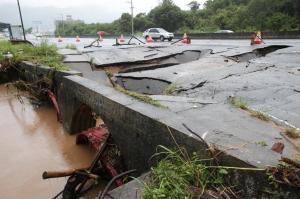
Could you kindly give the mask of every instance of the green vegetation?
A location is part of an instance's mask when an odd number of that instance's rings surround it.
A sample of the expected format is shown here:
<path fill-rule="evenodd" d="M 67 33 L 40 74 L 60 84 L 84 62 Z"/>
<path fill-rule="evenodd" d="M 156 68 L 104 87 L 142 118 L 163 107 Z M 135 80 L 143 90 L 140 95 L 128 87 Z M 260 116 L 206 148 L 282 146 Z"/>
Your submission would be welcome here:
<path fill-rule="evenodd" d="M 263 121 L 270 121 L 270 118 L 263 113 L 258 111 L 250 110 L 251 116 L 254 117 L 255 117 Z"/>
<path fill-rule="evenodd" d="M 255 143 L 259 145 L 260 145 L 264 147 L 268 146 L 266 142 L 264 141 L 259 141 Z"/>
<path fill-rule="evenodd" d="M 176 91 L 177 87 L 175 83 L 171 83 L 173 84 L 169 84 L 166 88 L 164 92 L 165 95 L 173 95 Z"/>
<path fill-rule="evenodd" d="M 120 86 L 116 84 L 114 87 L 116 90 L 130 96 L 144 102 L 152 105 L 158 107 L 165 107 L 159 103 L 159 101 L 152 99 L 150 96 L 138 93 L 131 91 L 129 91 Z"/>
<path fill-rule="evenodd" d="M 68 69 L 62 62 L 63 57 L 57 53 L 57 47 L 54 45 L 50 45 L 45 42 L 41 42 L 38 46 L 34 46 L 27 44 L 20 44 L 14 45 L 7 41 L 0 41 L 0 62 L 4 61 L 4 55 L 8 53 L 12 54 L 13 55 L 11 59 L 10 60 L 10 64 L 13 65 L 21 61 L 30 61 L 34 63 L 45 65 L 55 68 L 57 70 L 66 70 Z"/>
<path fill-rule="evenodd" d="M 136 32 L 142 32 L 151 27 L 161 27 L 173 32 L 184 33 L 214 32 L 220 29 L 230 29 L 237 32 L 254 31 L 260 30 L 263 31 L 285 31 L 300 30 L 300 1 L 292 0 L 208 0 L 200 10 L 200 4 L 196 1 L 191 1 L 188 5 L 191 10 L 184 11 L 174 4 L 173 0 L 162 0 L 160 4 L 151 10 L 148 14 L 144 13 L 137 14 L 134 19 L 134 27 Z M 56 35 L 66 36 L 87 35 L 95 35 L 100 30 L 105 31 L 111 34 L 125 34 L 131 33 L 131 16 L 127 13 L 123 13 L 120 18 L 110 23 L 98 23 L 86 24 L 80 21 L 65 22 L 57 24 Z M 174 23 L 170 23 L 171 19 Z"/>
<path fill-rule="evenodd" d="M 284 131 L 284 132 L 288 137 L 296 139 L 294 138 L 300 138 L 300 134 L 299 130 L 298 130 L 294 128 L 286 128 Z"/>
<path fill-rule="evenodd" d="M 228 99 L 231 104 L 237 108 L 239 108 L 243 110 L 248 111 L 252 117 L 255 117 L 263 121 L 270 121 L 270 118 L 266 115 L 263 113 L 259 111 L 251 110 L 248 105 L 246 101 L 241 98 L 231 97 L 228 98 Z"/>
<path fill-rule="evenodd" d="M 182 150 L 176 151 L 171 150 L 161 146 L 163 152 L 159 152 L 158 155 L 163 155 L 164 157 L 158 164 L 157 166 L 152 168 L 149 181 L 145 185 L 143 196 L 144 199 L 161 198 L 172 198 L 176 199 L 189 198 L 200 198 L 204 195 L 209 191 L 210 191 L 216 194 L 221 198 L 220 194 L 223 192 L 229 192 L 230 188 L 226 187 L 225 183 L 224 178 L 228 173 L 226 169 L 222 167 L 209 167 L 204 164 L 208 160 L 201 160 L 195 152 L 192 157 L 187 159 L 182 153 L 181 155 Z"/>
<path fill-rule="evenodd" d="M 76 50 L 77 49 L 76 45 L 72 44 L 68 44 L 64 47 L 67 49 Z"/>
<path fill-rule="evenodd" d="M 235 97 L 229 97 L 229 100 L 232 105 L 238 108 L 245 110 L 249 110 L 248 105 L 242 98 L 239 98 L 239 99 Z"/>

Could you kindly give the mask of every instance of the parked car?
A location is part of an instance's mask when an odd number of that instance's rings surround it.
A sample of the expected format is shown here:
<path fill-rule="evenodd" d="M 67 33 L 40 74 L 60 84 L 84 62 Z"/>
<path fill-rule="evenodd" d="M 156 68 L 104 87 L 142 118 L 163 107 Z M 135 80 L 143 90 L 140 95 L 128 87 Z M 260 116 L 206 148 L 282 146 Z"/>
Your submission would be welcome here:
<path fill-rule="evenodd" d="M 219 30 L 214 33 L 234 33 L 234 31 L 230 30 Z"/>
<path fill-rule="evenodd" d="M 143 34 L 143 36 L 146 40 L 150 35 L 154 40 L 160 39 L 159 40 L 163 41 L 167 39 L 168 41 L 172 41 L 173 37 L 174 39 L 174 34 L 167 31 L 162 28 L 149 28 L 151 29 L 147 29 Z"/>

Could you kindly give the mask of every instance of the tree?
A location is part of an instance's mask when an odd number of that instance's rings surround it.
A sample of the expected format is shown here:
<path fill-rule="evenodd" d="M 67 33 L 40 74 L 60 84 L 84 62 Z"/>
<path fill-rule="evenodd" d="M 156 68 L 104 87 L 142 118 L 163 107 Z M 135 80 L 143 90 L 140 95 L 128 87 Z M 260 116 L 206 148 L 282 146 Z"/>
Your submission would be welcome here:
<path fill-rule="evenodd" d="M 183 23 L 183 16 L 182 12 L 180 8 L 174 4 L 172 0 L 163 0 L 161 4 L 150 11 L 150 12 L 148 16 L 153 22 L 155 24 L 159 27 L 165 28 L 169 31 L 176 31 Z"/>
<path fill-rule="evenodd" d="M 119 27 L 120 33 L 131 33 L 131 15 L 128 13 L 123 13 L 121 16 L 120 20 L 119 18 Z"/>
<path fill-rule="evenodd" d="M 279 12 L 275 12 L 277 13 L 273 13 L 270 17 L 267 18 L 266 26 L 269 30 L 280 31 L 284 31 L 293 29 L 297 26 L 296 23 L 296 19 L 291 17 L 286 14 Z"/>
<path fill-rule="evenodd" d="M 139 13 L 139 15 L 138 13 L 134 19 L 134 27 L 136 31 L 141 31 L 139 32 L 145 31 L 145 30 L 154 26 L 153 22 L 149 19 L 145 13 Z"/>
<path fill-rule="evenodd" d="M 193 1 L 188 4 L 188 5 L 192 11 L 194 11 L 198 10 L 201 4 L 196 1 Z"/>
<path fill-rule="evenodd" d="M 137 14 L 135 18 L 134 28 L 138 31 L 143 31 L 151 27 L 162 27 L 169 31 L 192 32 L 213 32 L 219 29 L 231 29 L 235 31 L 279 31 L 300 30 L 300 0 L 207 0 L 203 9 L 199 9 L 199 4 L 196 0 L 192 0 L 188 5 L 191 9 L 183 12 L 172 0 L 163 0 L 160 4 L 149 12 L 148 14 L 142 13 Z M 110 23 L 99 23 L 87 24 L 77 21 L 70 23 L 65 23 L 57 22 L 56 34 L 63 36 L 90 35 L 95 36 L 96 32 L 101 30 L 113 34 L 127 34 L 131 32 L 131 16 L 127 13 L 123 13 L 120 18 Z"/>

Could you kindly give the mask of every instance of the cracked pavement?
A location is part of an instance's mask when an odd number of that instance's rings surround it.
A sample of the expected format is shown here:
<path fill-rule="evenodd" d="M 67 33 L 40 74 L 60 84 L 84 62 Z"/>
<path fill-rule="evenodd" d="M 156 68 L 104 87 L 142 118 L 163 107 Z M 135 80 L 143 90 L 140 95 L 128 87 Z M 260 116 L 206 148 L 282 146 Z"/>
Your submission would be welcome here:
<path fill-rule="evenodd" d="M 210 143 L 252 165 L 261 167 L 278 164 L 281 155 L 271 151 L 272 144 L 279 142 L 286 144 L 282 155 L 294 159 L 300 160 L 299 141 L 289 139 L 281 133 L 287 124 L 296 127 L 300 127 L 300 43 L 287 42 L 280 45 L 275 45 L 269 44 L 254 46 L 225 45 L 181 45 L 153 47 L 140 46 L 135 48 L 124 48 L 106 49 L 86 54 L 97 68 L 105 66 L 125 65 L 125 70 L 115 74 L 116 82 L 129 90 L 149 94 L 154 99 L 159 101 L 178 116 L 174 122 L 182 122 L 201 136 L 205 135 L 205 140 Z M 250 108 L 264 113 L 277 123 L 261 121 L 248 113 L 231 105 L 228 100 L 229 95 L 243 99 Z M 184 61 L 177 61 L 175 56 L 187 51 L 202 52 L 197 58 L 187 60 L 182 56 Z M 170 85 L 174 86 L 172 96 L 166 96 L 165 91 Z M 265 142 L 268 146 L 260 146 L 258 142 Z M 126 69 L 134 66 L 134 70 L 127 70 L 132 72 L 127 72 Z M 152 60 L 160 60 L 153 64 Z"/>

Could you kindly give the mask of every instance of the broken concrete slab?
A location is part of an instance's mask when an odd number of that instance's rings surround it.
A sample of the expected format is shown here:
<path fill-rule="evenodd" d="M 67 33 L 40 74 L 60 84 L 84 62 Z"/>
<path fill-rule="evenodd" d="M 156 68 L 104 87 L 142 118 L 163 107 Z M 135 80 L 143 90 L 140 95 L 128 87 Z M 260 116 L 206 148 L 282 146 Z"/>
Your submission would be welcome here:
<path fill-rule="evenodd" d="M 64 58 L 63 62 L 66 63 L 78 63 L 85 62 L 89 62 L 91 61 L 89 57 L 85 55 L 79 54 L 75 54 L 77 55 L 65 55 Z"/>
<path fill-rule="evenodd" d="M 204 105 L 209 104 L 216 104 L 217 102 L 213 100 L 207 100 L 196 98 L 192 98 L 177 96 L 160 95 L 154 95 L 150 96 L 152 99 L 160 101 L 177 102 L 185 103 L 189 103 L 204 104 Z"/>
<path fill-rule="evenodd" d="M 298 76 L 300 71 L 298 69 L 300 68 L 298 55 L 299 47 L 295 46 L 272 52 L 264 57 L 256 58 L 244 63 L 236 63 L 231 60 L 226 60 L 223 53 L 220 55 L 209 55 L 196 61 L 184 64 L 153 70 L 129 73 L 116 74 L 116 77 L 121 79 L 125 78 L 127 83 L 128 89 L 133 89 L 128 81 L 133 81 L 138 84 L 138 78 L 142 83 L 144 79 L 150 78 L 159 81 L 167 81 L 173 84 L 180 92 L 176 94 L 181 96 L 194 97 L 200 96 L 206 99 L 215 99 L 218 101 L 225 101 L 228 96 L 233 95 L 244 97 L 250 104 L 253 108 L 258 109 L 264 112 L 268 112 L 276 117 L 280 118 L 284 121 L 289 121 L 295 125 L 300 127 L 300 120 L 298 119 L 300 114 L 297 108 L 297 102 L 299 99 L 298 93 L 294 91 L 296 85 L 300 84 Z M 235 53 L 247 52 L 243 46 L 243 50 L 234 49 Z M 249 52 L 258 48 L 248 48 Z M 143 85 L 147 87 L 148 85 L 140 84 L 140 91 Z M 235 56 L 231 51 L 228 55 Z M 287 99 L 284 99 L 286 96 L 291 96 Z M 266 48 L 265 45 L 259 48 Z M 285 105 L 288 101 L 290 105 Z M 152 94 L 161 94 L 159 93 L 149 93 Z"/>
<path fill-rule="evenodd" d="M 58 53 L 62 55 L 80 55 L 81 53 L 77 50 L 63 48 L 62 49 L 58 49 Z"/>
<path fill-rule="evenodd" d="M 177 59 L 180 63 L 188 61 L 192 59 L 196 60 L 200 58 L 201 54 L 201 47 L 199 50 L 199 46 L 165 46 L 162 48 L 155 47 L 139 46 L 139 47 L 124 48 L 124 49 L 120 48 L 106 49 L 99 51 L 87 53 L 88 56 L 93 60 L 93 64 L 99 67 L 108 66 L 113 66 L 123 64 L 143 63 L 149 61 L 160 59 L 165 59 L 173 56 L 177 56 Z M 206 54 L 209 51 L 205 51 Z"/>
<path fill-rule="evenodd" d="M 137 199 L 142 198 L 144 184 L 142 184 L 146 182 L 149 175 L 149 173 L 145 173 L 136 179 L 134 179 L 124 185 L 113 190 L 108 193 L 109 196 L 103 197 L 106 199 L 112 198 L 117 199 L 121 199 L 126 198 L 130 199 L 131 198 L 135 198 Z"/>
<path fill-rule="evenodd" d="M 66 65 L 73 70 L 74 70 L 84 73 L 88 72 L 92 72 L 92 68 L 90 64 L 87 62 L 80 63 L 76 62 L 68 62 L 70 63 L 65 63 L 65 65 Z"/>

